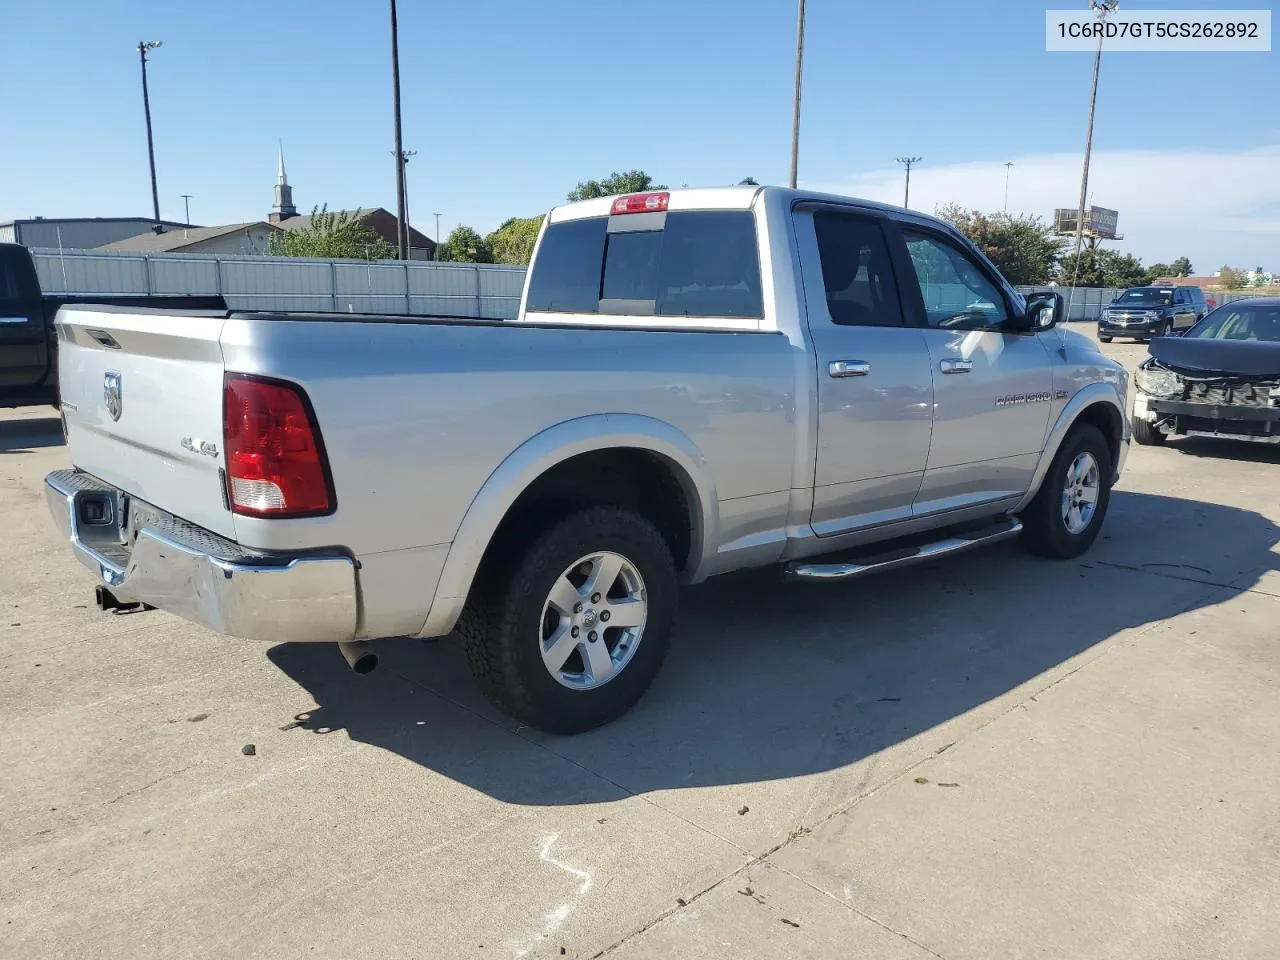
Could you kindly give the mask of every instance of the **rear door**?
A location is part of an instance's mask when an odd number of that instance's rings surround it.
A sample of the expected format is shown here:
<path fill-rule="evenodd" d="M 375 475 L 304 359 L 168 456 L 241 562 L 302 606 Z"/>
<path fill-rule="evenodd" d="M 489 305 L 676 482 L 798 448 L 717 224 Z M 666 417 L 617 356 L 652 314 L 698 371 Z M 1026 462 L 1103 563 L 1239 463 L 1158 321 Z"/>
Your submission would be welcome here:
<path fill-rule="evenodd" d="M 78 468 L 150 504 L 224 536 L 234 538 L 232 516 L 225 504 L 222 471 L 223 356 L 219 342 L 225 314 L 185 313 L 105 307 L 64 307 L 58 315 L 60 392 L 73 464 Z"/>
<path fill-rule="evenodd" d="M 1052 398 L 1052 362 L 1049 351 L 1038 334 L 1010 332 L 1008 328 L 1015 306 L 995 274 L 966 248 L 944 232 L 904 224 L 903 231 L 914 276 L 911 301 L 922 320 L 935 382 L 934 422 L 926 472 L 912 513 L 920 517 L 1019 497 L 1027 490 L 1044 444 Z"/>
<path fill-rule="evenodd" d="M 1174 326 L 1176 330 L 1185 330 L 1193 326 L 1198 318 L 1194 301 L 1190 290 L 1178 288 L 1176 296 L 1176 315 Z"/>
<path fill-rule="evenodd" d="M 38 283 L 25 248 L 17 245 L 0 245 L 0 389 L 38 386 L 44 378 L 48 365 L 48 337 Z"/>
<path fill-rule="evenodd" d="M 899 286 L 902 263 L 895 265 L 884 219 L 836 207 L 820 207 L 795 214 L 810 332 L 816 356 L 819 411 L 812 525 L 818 536 L 829 536 L 908 518 L 927 463 L 932 419 L 933 388 L 928 349 L 921 329 L 906 325 Z"/>

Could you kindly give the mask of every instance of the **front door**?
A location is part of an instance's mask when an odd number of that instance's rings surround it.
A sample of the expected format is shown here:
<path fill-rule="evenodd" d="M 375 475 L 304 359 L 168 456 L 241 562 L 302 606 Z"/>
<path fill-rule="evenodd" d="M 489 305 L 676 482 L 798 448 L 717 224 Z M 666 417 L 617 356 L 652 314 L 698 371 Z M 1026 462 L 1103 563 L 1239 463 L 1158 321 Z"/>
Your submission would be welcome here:
<path fill-rule="evenodd" d="M 816 356 L 818 415 L 812 527 L 819 536 L 829 536 L 909 518 L 927 463 L 932 416 L 933 381 L 923 329 L 905 325 L 898 280 L 881 222 L 873 216 L 856 215 L 833 207 L 798 213 L 796 223 L 802 263 L 810 332 Z"/>
<path fill-rule="evenodd" d="M 916 517 L 1018 498 L 1029 486 L 1045 440 L 1052 401 L 1052 356 L 1040 334 L 1008 332 L 1014 306 L 984 265 L 945 234 L 904 226 L 904 233 L 926 326 L 924 330 L 935 384 L 934 422 L 926 472 L 912 512 Z"/>

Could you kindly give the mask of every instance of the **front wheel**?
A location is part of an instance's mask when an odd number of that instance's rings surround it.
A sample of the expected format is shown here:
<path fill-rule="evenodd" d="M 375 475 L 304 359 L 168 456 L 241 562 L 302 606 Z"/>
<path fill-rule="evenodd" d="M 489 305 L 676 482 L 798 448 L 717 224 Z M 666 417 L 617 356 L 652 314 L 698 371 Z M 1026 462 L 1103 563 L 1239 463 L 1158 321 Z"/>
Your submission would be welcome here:
<path fill-rule="evenodd" d="M 478 685 L 497 707 L 524 723 L 550 733 L 575 734 L 609 723 L 630 709 L 647 690 L 665 658 L 674 623 L 678 589 L 676 569 L 666 543 L 651 522 L 632 512 L 604 506 L 585 508 L 545 527 L 525 544 L 510 548 L 478 579 L 458 628 L 465 640 L 468 661 Z"/>
<path fill-rule="evenodd" d="M 1134 440 L 1140 445 L 1151 446 L 1163 444 L 1167 438 L 1166 434 L 1158 429 L 1155 424 L 1143 419 L 1135 417 L 1131 421 Z"/>
<path fill-rule="evenodd" d="M 1042 556 L 1064 559 L 1076 557 L 1088 550 L 1096 538 L 1108 508 L 1113 470 L 1110 450 L 1101 432 L 1093 425 L 1080 425 L 1069 435 L 1055 456 L 1036 496 L 1020 517 L 1024 526 L 1022 537 L 1024 545 L 1032 552 Z"/>
<path fill-rule="evenodd" d="M 1110 336 L 1104 336 L 1100 335 L 1099 338 L 1100 342 L 1105 343 L 1111 343 L 1114 339 Z"/>

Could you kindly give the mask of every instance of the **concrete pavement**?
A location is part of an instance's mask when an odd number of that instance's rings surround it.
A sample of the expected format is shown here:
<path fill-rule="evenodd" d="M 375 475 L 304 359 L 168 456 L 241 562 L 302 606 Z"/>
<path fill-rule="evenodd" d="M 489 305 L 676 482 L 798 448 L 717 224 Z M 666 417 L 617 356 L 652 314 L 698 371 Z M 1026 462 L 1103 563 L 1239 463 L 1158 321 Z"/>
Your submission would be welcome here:
<path fill-rule="evenodd" d="M 1134 450 L 1099 544 L 1078 563 L 1041 562 L 1010 546 L 844 586 L 783 585 L 768 572 L 728 576 L 687 592 L 673 653 L 655 687 L 632 715 L 605 729 L 567 740 L 517 728 L 478 697 L 456 645 L 382 642 L 380 671 L 358 678 L 326 646 L 264 646 L 220 637 L 159 612 L 111 616 L 92 611 L 92 581 L 57 540 L 39 492 L 42 475 L 68 462 L 50 410 L 0 411 L 0 507 L 10 533 L 0 551 L 0 952 L 6 957 L 847 957 L 1272 958 L 1280 954 L 1280 824 L 1279 783 L 1280 450 L 1187 442 Z M 1116 343 L 1106 350 L 1133 362 L 1144 350 Z"/>

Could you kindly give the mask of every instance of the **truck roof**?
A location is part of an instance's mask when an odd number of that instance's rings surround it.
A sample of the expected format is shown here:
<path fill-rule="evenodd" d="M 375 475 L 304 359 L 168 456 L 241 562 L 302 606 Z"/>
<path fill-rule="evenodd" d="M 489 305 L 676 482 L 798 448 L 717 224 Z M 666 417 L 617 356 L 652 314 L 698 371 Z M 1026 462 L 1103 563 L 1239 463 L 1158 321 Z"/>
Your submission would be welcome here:
<path fill-rule="evenodd" d="M 693 210 L 749 210 L 758 197 L 779 195 L 783 199 L 825 201 L 871 209 L 909 214 L 924 220 L 937 222 L 935 218 L 888 204 L 840 195 L 774 186 L 735 186 L 644 191 L 644 193 L 666 193 L 669 197 L 666 209 L 670 211 Z M 607 196 L 559 206 L 550 211 L 549 221 L 553 223 L 608 216 L 617 196 Z"/>

